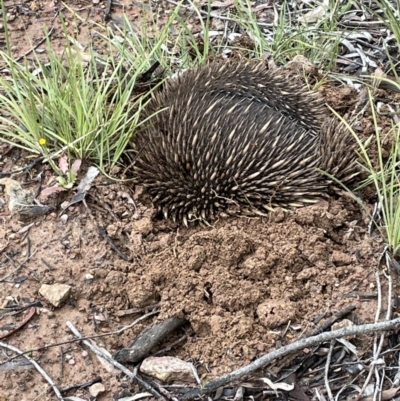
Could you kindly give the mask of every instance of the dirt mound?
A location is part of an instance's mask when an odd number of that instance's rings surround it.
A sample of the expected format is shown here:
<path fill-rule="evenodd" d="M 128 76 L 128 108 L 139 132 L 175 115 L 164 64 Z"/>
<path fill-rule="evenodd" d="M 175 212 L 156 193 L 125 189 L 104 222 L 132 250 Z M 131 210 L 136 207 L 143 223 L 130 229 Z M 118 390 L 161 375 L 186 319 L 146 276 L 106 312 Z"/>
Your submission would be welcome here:
<path fill-rule="evenodd" d="M 153 321 L 159 321 L 171 316 L 185 317 L 191 324 L 187 341 L 171 351 L 171 355 L 201 361 L 200 372 L 207 380 L 246 364 L 274 347 L 293 340 L 304 330 L 312 330 L 316 318 L 326 318 L 352 302 L 356 307 L 359 321 L 370 321 L 371 301 L 359 301 L 356 294 L 367 292 L 375 278 L 367 275 L 375 265 L 381 249 L 377 241 L 366 235 L 359 207 L 347 198 L 326 201 L 287 213 L 279 210 L 267 218 L 231 218 L 219 221 L 212 227 L 179 228 L 172 222 L 154 220 L 154 211 L 141 203 L 140 190 L 130 198 L 130 188 L 115 184 L 109 185 L 100 177 L 88 200 L 88 210 L 82 204 L 68 211 L 68 220 L 64 224 L 53 214 L 35 221 L 27 233 L 21 233 L 20 228 L 28 223 L 19 223 L 16 218 L 2 217 L 5 237 L 10 239 L 6 251 L 16 261 L 22 258 L 28 237 L 32 254 L 19 273 L 5 283 L 1 303 L 6 304 L 12 299 L 24 304 L 39 298 L 38 291 L 41 284 L 61 283 L 73 286 L 72 296 L 66 304 L 53 312 L 46 303 L 31 325 L 13 335 L 13 345 L 33 348 L 73 338 L 64 324 L 71 319 L 85 335 L 113 331 L 135 319 L 134 315 L 123 316 L 126 310 L 159 304 L 160 314 Z M 82 354 L 81 347 L 71 344 L 64 347 L 63 354 L 69 355 L 68 363 L 62 362 L 63 369 L 60 375 L 60 352 L 57 346 L 34 356 L 45 362 L 46 369 L 59 385 L 89 380 L 96 375 L 101 375 L 108 391 L 117 391 L 121 384 L 94 359 Z M 151 322 L 146 321 L 121 335 L 101 338 L 96 341 L 112 353 L 126 346 Z M 127 257 L 128 262 L 118 256 L 99 232 L 99 225 Z M 9 373 L 2 374 L 6 380 L 0 380 L 0 391 L 13 391 L 5 384 L 14 382 Z M 32 382 L 33 392 L 39 394 L 46 385 Z M 26 387 L 26 373 L 14 373 Z M 13 269 L 3 260 L 3 274 Z M 24 280 L 14 280 L 25 275 Z"/>
<path fill-rule="evenodd" d="M 313 206 L 297 210 L 287 215 L 282 211 L 266 219 L 237 219 L 218 222 L 214 228 L 181 229 L 177 232 L 142 238 L 140 260 L 133 265 L 132 272 L 120 273 L 118 277 L 131 304 L 140 307 L 159 300 L 161 308 L 161 319 L 171 316 L 180 316 L 189 319 L 195 334 L 191 342 L 183 347 L 181 357 L 208 360 L 213 374 L 224 372 L 242 365 L 261 353 L 271 349 L 279 335 L 271 331 L 291 323 L 312 328 L 314 318 L 322 313 L 329 315 L 347 305 L 354 287 L 376 261 L 371 241 L 353 219 L 356 208 L 352 211 L 346 198 L 346 208 L 342 201 L 321 202 Z M 110 272 L 105 281 L 115 276 L 116 272 Z M 364 282 L 359 289 L 365 288 L 368 283 Z"/>

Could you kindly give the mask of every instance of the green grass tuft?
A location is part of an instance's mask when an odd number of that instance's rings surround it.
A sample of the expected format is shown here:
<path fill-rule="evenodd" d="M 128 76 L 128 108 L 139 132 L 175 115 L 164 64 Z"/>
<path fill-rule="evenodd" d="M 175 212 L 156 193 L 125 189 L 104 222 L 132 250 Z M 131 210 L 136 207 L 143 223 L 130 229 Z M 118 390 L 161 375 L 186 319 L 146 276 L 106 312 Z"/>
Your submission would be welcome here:
<path fill-rule="evenodd" d="M 359 189 L 372 185 L 376 191 L 377 201 L 380 205 L 382 220 L 382 226 L 375 221 L 377 228 L 381 231 L 390 251 L 393 256 L 399 256 L 400 250 L 400 170 L 400 124 L 393 124 L 390 130 L 386 133 L 384 139 L 379 126 L 378 118 L 371 92 L 369 90 L 369 104 L 371 109 L 374 126 L 374 134 L 364 141 L 358 136 L 348 123 L 344 121 L 347 127 L 352 133 L 358 145 L 360 159 L 360 163 L 368 177 L 360 184 Z M 387 155 L 382 147 L 382 143 L 389 141 L 393 146 Z M 376 148 L 376 155 L 372 157 L 371 152 L 372 147 Z M 398 84 L 399 89 L 400 91 L 400 84 Z"/>

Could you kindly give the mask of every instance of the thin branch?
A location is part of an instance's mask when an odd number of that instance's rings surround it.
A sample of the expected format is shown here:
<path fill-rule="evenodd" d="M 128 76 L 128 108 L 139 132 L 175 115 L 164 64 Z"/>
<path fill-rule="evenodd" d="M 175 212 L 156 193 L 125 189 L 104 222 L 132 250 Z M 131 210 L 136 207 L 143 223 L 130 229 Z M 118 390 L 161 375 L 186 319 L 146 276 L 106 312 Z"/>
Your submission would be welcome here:
<path fill-rule="evenodd" d="M 12 351 L 20 355 L 21 355 L 33 364 L 38 371 L 46 380 L 49 383 L 57 397 L 60 401 L 64 401 L 64 399 L 61 393 L 53 381 L 38 363 L 33 359 L 27 355 L 17 348 L 2 342 L 0 342 L 0 346 L 4 348 Z"/>
<path fill-rule="evenodd" d="M 32 52 L 35 50 L 51 36 L 55 28 L 54 22 L 58 15 L 58 11 L 52 21 L 53 24 L 50 30 L 47 34 L 47 35 L 42 38 L 39 42 L 23 54 L 15 59 L 14 60 L 15 63 L 19 62 L 21 60 L 27 56 Z M 7 70 L 6 68 L 2 68 L 0 71 L 0 73 L 7 72 Z"/>
<path fill-rule="evenodd" d="M 27 350 L 21 355 L 30 353 L 38 351 L 42 351 L 51 348 L 59 346 L 73 343 L 78 341 L 92 339 L 100 338 L 108 336 L 117 334 L 118 335 L 122 334 L 125 330 L 130 329 L 141 321 L 155 314 L 159 313 L 158 309 L 157 311 L 153 311 L 146 314 L 135 320 L 134 322 L 115 331 L 106 333 L 98 334 L 93 335 L 75 339 L 68 340 L 66 341 L 48 345 L 34 349 Z M 3 362 L 0 362 L 0 366 L 10 362 L 19 357 L 17 356 L 10 358 Z M 36 304 L 32 304 L 29 306 L 36 306 Z"/>
<path fill-rule="evenodd" d="M 235 19 L 210 12 L 210 13 L 206 11 L 197 9 L 193 7 L 189 6 L 186 6 L 181 4 L 180 6 L 186 9 L 191 11 L 200 12 L 200 14 L 225 21 L 236 22 L 234 23 L 238 22 Z M 257 26 L 267 28 L 272 28 L 274 24 L 270 23 L 265 23 L 257 22 Z M 166 0 L 166 2 L 174 5 L 178 7 L 179 3 L 173 0 Z"/>
<path fill-rule="evenodd" d="M 331 362 L 332 352 L 333 354 L 334 345 L 335 341 L 333 340 L 331 340 L 329 351 L 328 356 L 327 354 L 327 359 L 325 367 L 324 376 L 326 390 L 328 394 L 329 401 L 333 401 L 334 400 L 333 396 L 332 391 L 329 384 L 329 370 Z"/>
<path fill-rule="evenodd" d="M 354 311 L 356 308 L 354 305 L 350 304 L 341 310 L 333 314 L 333 316 L 320 326 L 319 326 L 306 337 L 308 337 L 319 334 L 327 330 L 336 322 L 343 319 L 344 317 Z M 300 338 L 306 335 L 303 334 Z"/>
<path fill-rule="evenodd" d="M 357 396 L 357 400 L 361 399 L 368 385 L 372 378 L 373 373 L 375 373 L 376 379 L 374 394 L 376 391 L 379 380 L 379 374 L 377 362 L 382 348 L 384 336 L 382 333 L 380 341 L 378 346 L 378 335 L 376 332 L 374 335 L 373 350 L 373 355 L 369 370 L 368 375 L 364 383 L 362 388 Z M 377 309 L 375 315 L 375 323 L 378 323 L 382 308 L 382 292 L 381 283 L 378 271 L 375 271 L 375 275 L 377 286 L 378 297 L 377 298 Z M 381 259 L 384 254 L 383 253 L 380 259 Z"/>
<path fill-rule="evenodd" d="M 347 327 L 337 330 L 320 334 L 319 335 L 302 339 L 273 351 L 265 355 L 248 365 L 220 377 L 210 382 L 201 389 L 192 390 L 180 398 L 182 400 L 189 399 L 202 394 L 206 394 L 216 390 L 216 389 L 252 373 L 264 367 L 275 359 L 283 357 L 291 353 L 325 342 L 335 339 L 348 336 L 353 336 L 375 332 L 391 330 L 396 329 L 400 327 L 400 318 L 388 321 Z"/>
<path fill-rule="evenodd" d="M 102 378 L 99 376 L 97 376 L 97 377 L 87 382 L 78 384 L 72 384 L 66 387 L 60 389 L 60 392 L 65 393 L 63 392 L 67 392 L 73 389 L 83 389 L 92 386 L 93 384 L 100 383 L 102 382 Z"/>
<path fill-rule="evenodd" d="M 137 369 L 133 372 L 102 351 L 96 346 L 87 340 L 83 340 L 83 336 L 81 334 L 70 321 L 67 321 L 66 324 L 76 337 L 80 338 L 85 345 L 93 352 L 120 370 L 132 380 L 134 380 L 141 385 L 153 395 L 154 397 L 158 398 L 165 399 L 160 393 L 141 379 L 137 375 Z"/>
<path fill-rule="evenodd" d="M 7 279 L 15 273 L 19 271 L 37 252 L 37 250 L 36 250 L 32 253 L 34 254 L 28 255 L 28 256 L 25 261 L 21 262 L 17 267 L 13 260 L 14 259 L 10 258 L 6 253 L 5 255 L 6 257 L 14 267 L 14 270 L 13 270 L 8 274 L 2 278 L 1 277 L 0 282 L 6 282 Z"/>

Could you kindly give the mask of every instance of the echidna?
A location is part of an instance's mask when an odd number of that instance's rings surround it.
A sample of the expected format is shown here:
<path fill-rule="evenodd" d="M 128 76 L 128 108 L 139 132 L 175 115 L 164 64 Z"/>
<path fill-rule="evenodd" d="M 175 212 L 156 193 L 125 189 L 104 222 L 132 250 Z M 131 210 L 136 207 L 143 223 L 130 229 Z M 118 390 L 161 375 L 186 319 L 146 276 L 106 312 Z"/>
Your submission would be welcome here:
<path fill-rule="evenodd" d="M 184 72 L 177 79 L 168 81 L 162 91 L 155 95 L 149 106 L 150 113 L 155 113 L 146 128 L 137 134 L 134 141 L 138 154 L 134 169 L 140 182 L 147 188 L 153 199 L 154 203 L 165 216 L 187 223 L 191 218 L 213 219 L 219 211 L 226 209 L 231 204 L 239 205 L 242 210 L 253 210 L 264 212 L 278 206 L 286 208 L 300 206 L 315 202 L 328 191 L 332 183 L 328 176 L 319 170 L 325 171 L 343 182 L 351 180 L 357 172 L 351 135 L 337 125 L 335 121 L 327 118 L 328 114 L 317 94 L 309 91 L 300 83 L 288 79 L 283 70 L 269 71 L 263 63 L 229 62 L 216 63 Z"/>

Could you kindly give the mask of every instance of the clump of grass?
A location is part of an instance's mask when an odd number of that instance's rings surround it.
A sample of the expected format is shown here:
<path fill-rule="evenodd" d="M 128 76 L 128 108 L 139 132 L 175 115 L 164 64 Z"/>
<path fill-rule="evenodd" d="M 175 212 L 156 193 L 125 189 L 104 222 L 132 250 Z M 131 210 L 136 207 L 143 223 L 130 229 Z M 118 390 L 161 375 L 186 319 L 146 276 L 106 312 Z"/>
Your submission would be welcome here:
<path fill-rule="evenodd" d="M 157 19 L 157 14 L 153 14 L 153 19 L 140 25 L 139 33 L 126 19 L 123 27 L 116 31 L 107 30 L 100 35 L 105 57 L 99 56 L 91 47 L 84 53 L 77 43 L 67 44 L 62 54 L 55 53 L 48 35 L 46 62 L 42 62 L 42 57 L 35 55 L 34 66 L 17 62 L 11 56 L 10 51 L 0 52 L 0 56 L 8 73 L 0 76 L 0 106 L 2 111 L 0 115 L 0 135 L 2 140 L 32 153 L 44 156 L 59 177 L 63 173 L 54 160 L 62 157 L 65 162 L 65 153 L 71 166 L 75 160 L 87 159 L 95 163 L 105 173 L 109 173 L 119 161 L 135 131 L 144 123 L 142 112 L 148 102 L 150 90 L 141 95 L 135 91 L 135 85 L 140 74 L 145 71 L 157 60 L 168 74 L 173 70 L 174 57 L 168 50 L 171 40 L 170 28 L 179 18 L 180 4 L 172 10 L 168 19 L 161 25 Z M 185 54 L 187 59 L 187 46 L 195 38 L 189 35 L 175 34 L 175 46 L 182 49 L 178 57 Z M 207 46 L 202 55 L 207 56 L 209 50 Z M 203 30 L 208 34 L 208 21 Z M 6 29 L 6 38 L 9 46 L 9 37 Z"/>
<path fill-rule="evenodd" d="M 236 16 L 234 18 L 239 26 L 241 26 L 242 30 L 246 32 L 249 37 L 253 40 L 255 45 L 254 50 L 254 57 L 258 58 L 262 56 L 268 48 L 267 41 L 257 21 L 257 17 L 252 10 L 252 5 L 251 1 L 247 0 L 235 0 L 234 3 L 236 11 Z"/>
<path fill-rule="evenodd" d="M 260 57 L 267 52 L 271 54 L 277 63 L 285 64 L 296 56 L 301 54 L 313 63 L 327 70 L 331 70 L 335 67 L 340 41 L 343 35 L 338 33 L 338 23 L 342 10 L 336 3 L 329 6 L 324 7 L 317 19 L 310 22 L 306 18 L 302 22 L 297 14 L 295 19 L 287 2 L 283 2 L 274 7 L 274 17 L 271 27 L 265 27 L 257 22 L 257 18 L 252 9 L 252 3 L 247 0 L 235 0 L 235 6 L 237 13 L 236 22 L 256 42 L 254 57 Z"/>
<path fill-rule="evenodd" d="M 130 137 L 139 124 L 139 114 L 143 106 L 142 100 L 130 101 L 137 72 L 130 70 L 126 71 L 122 61 L 116 63 L 110 58 L 99 63 L 93 50 L 86 54 L 88 61 L 84 61 L 82 55 L 71 46 L 67 46 L 61 56 L 54 51 L 48 42 L 47 50 L 48 62 L 43 64 L 37 57 L 35 63 L 41 67 L 34 70 L 26 63 L 22 64 L 15 62 L 8 54 L 0 53 L 10 74 L 10 79 L 4 76 L 0 77 L 0 104 L 2 111 L 0 118 L 0 134 L 5 141 L 31 152 L 44 155 L 51 158 L 65 152 L 76 158 L 93 160 L 101 169 L 110 170 L 118 160 Z M 116 83 L 127 75 L 132 77 L 123 87 Z M 107 78 L 101 71 L 111 73 Z"/>
<path fill-rule="evenodd" d="M 4 141 L 33 153 L 45 156 L 58 175 L 57 164 L 50 161 L 65 153 L 71 162 L 75 159 L 88 159 L 95 163 L 105 173 L 110 172 L 118 162 L 133 134 L 145 122 L 141 116 L 149 97 L 150 91 L 140 96 L 135 90 L 135 85 L 139 75 L 150 67 L 156 55 L 163 55 L 162 46 L 168 34 L 168 30 L 179 10 L 178 6 L 163 28 L 154 26 L 156 34 L 154 40 L 150 40 L 145 26 L 140 34 L 136 34 L 130 25 L 125 24 L 124 37 L 129 38 L 131 42 L 122 39 L 113 34 L 103 35 L 103 42 L 106 58 L 97 55 L 91 46 L 84 54 L 77 44 L 67 44 L 62 54 L 56 53 L 47 36 L 47 51 L 46 64 L 35 54 L 35 70 L 26 62 L 21 64 L 13 59 L 9 52 L 0 52 L 0 58 L 9 74 L 0 76 L 0 106 L 2 110 L 0 117 L 0 136 Z"/>
<path fill-rule="evenodd" d="M 376 192 L 377 201 L 380 205 L 382 220 L 382 226 L 378 227 L 383 234 L 392 255 L 396 257 L 400 255 L 400 146 L 400 124 L 393 124 L 389 132 L 385 133 L 385 139 L 391 138 L 392 148 L 387 156 L 382 147 L 383 137 L 378 122 L 377 112 L 370 91 L 369 99 L 374 125 L 374 134 L 366 141 L 362 141 L 352 128 L 345 122 L 356 140 L 359 148 L 360 162 L 367 174 L 367 178 L 360 184 L 359 189 L 372 184 Z M 374 141 L 378 154 L 374 157 L 370 155 L 369 149 Z M 398 84 L 399 89 L 400 91 L 400 84 Z"/>
<path fill-rule="evenodd" d="M 122 27 L 116 27 L 116 33 L 108 31 L 108 38 L 111 38 L 110 43 L 111 48 L 119 54 L 131 65 L 135 64 L 137 59 L 157 60 L 163 69 L 165 76 L 169 76 L 178 70 L 203 65 L 210 57 L 219 53 L 223 50 L 223 38 L 212 40 L 210 36 L 211 25 L 209 16 L 202 15 L 199 9 L 189 0 L 188 3 L 192 13 L 199 18 L 201 32 L 193 33 L 191 25 L 180 15 L 182 1 L 171 12 L 167 23 L 160 22 L 157 10 L 150 10 L 147 15 L 142 17 L 142 21 L 137 25 L 141 27 L 139 33 L 125 15 Z M 109 40 L 104 34 L 103 39 Z"/>

